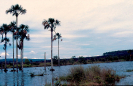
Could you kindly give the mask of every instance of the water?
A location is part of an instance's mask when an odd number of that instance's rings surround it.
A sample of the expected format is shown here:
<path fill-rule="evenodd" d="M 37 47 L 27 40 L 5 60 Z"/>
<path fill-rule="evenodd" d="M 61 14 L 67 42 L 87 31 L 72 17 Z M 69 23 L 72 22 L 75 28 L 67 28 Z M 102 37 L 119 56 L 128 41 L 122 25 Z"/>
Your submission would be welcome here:
<path fill-rule="evenodd" d="M 74 66 L 80 66 L 78 65 L 66 65 L 68 66 L 63 66 L 57 67 L 59 66 L 54 67 L 55 71 L 53 72 L 49 71 L 50 67 L 47 67 L 47 69 L 45 72 L 44 67 L 38 67 L 24 68 L 24 71 L 23 72 L 19 71 L 18 73 L 16 72 L 10 72 L 11 68 L 9 68 L 7 73 L 3 72 L 5 71 L 0 71 L 0 86 L 45 86 L 45 84 L 54 84 L 56 81 L 52 78 L 56 78 L 60 76 L 65 75 L 68 73 L 69 73 L 69 69 Z M 85 68 L 87 68 L 89 66 L 98 65 L 102 68 L 110 68 L 114 70 L 115 70 L 118 75 L 125 75 L 126 77 L 120 80 L 121 81 L 115 84 L 118 85 L 133 85 L 133 72 L 126 72 L 126 70 L 132 70 L 133 68 L 133 61 L 127 61 L 125 62 L 119 62 L 105 63 L 89 64 L 81 65 Z M 30 73 L 39 74 L 43 73 L 45 75 L 43 76 L 38 76 L 32 77 L 31 78 Z"/>

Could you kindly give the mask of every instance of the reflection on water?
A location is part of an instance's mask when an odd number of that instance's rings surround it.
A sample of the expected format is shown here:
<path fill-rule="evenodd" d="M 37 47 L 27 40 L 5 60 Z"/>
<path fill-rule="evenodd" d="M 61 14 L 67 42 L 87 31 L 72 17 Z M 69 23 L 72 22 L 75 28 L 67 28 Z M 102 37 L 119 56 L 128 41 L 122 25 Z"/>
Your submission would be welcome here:
<path fill-rule="evenodd" d="M 47 75 L 46 69 L 44 73 L 45 77 L 44 78 L 45 84 L 49 84 L 47 82 L 47 77 L 46 73 Z"/>
<path fill-rule="evenodd" d="M 13 72 L 13 86 L 15 86 L 15 72 Z"/>
<path fill-rule="evenodd" d="M 24 86 L 24 73 L 22 71 L 21 76 L 21 86 Z"/>
<path fill-rule="evenodd" d="M 60 77 L 58 76 L 66 75 L 69 71 L 70 68 L 74 66 L 79 66 L 77 65 L 69 65 L 67 66 L 63 66 L 57 67 L 59 66 L 54 67 L 55 71 L 51 72 L 50 70 L 49 72 L 49 67 L 47 67 L 47 70 L 44 70 L 44 67 L 38 67 L 24 68 L 24 69 L 23 73 L 22 71 L 14 72 L 10 72 L 11 70 L 11 68 L 9 68 L 6 74 L 3 70 L 1 71 L 0 72 L 0 86 L 45 86 L 45 84 L 49 84 L 54 85 L 55 81 L 56 82 L 55 78 Z M 86 68 L 86 67 L 94 65 L 98 65 L 102 68 L 111 68 L 116 71 L 117 74 L 120 75 L 126 75 L 127 77 L 123 79 L 121 79 L 119 83 L 115 83 L 118 85 L 133 85 L 133 82 L 130 80 L 133 80 L 133 72 L 126 72 L 126 70 L 132 70 L 133 68 L 133 62 L 131 61 L 127 62 L 121 62 L 105 63 L 89 64 L 81 65 Z M 36 76 L 32 77 L 31 78 L 30 73 L 34 73 L 35 75 L 44 73 L 44 76 Z"/>
<path fill-rule="evenodd" d="M 7 86 L 8 82 L 7 81 L 7 74 L 5 74 L 5 86 Z"/>
<path fill-rule="evenodd" d="M 51 73 L 52 77 L 52 86 L 54 86 L 54 73 L 53 72 Z"/>

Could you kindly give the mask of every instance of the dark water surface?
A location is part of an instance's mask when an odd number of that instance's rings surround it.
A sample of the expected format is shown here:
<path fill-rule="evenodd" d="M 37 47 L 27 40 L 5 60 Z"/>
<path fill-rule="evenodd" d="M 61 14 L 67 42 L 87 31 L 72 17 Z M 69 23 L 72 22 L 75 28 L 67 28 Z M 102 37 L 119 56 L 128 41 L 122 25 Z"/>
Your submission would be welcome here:
<path fill-rule="evenodd" d="M 24 68 L 24 71 L 23 72 L 19 71 L 18 73 L 16 72 L 10 72 L 11 68 L 9 68 L 7 73 L 4 73 L 6 72 L 0 70 L 0 86 L 45 86 L 45 84 L 49 84 L 52 83 L 50 84 L 57 82 L 52 78 L 60 77 L 58 76 L 66 75 L 69 71 L 70 68 L 74 66 L 80 66 L 78 65 L 66 65 L 68 66 L 63 66 L 57 67 L 59 66 L 54 67 L 55 71 L 53 72 L 49 71 L 50 67 L 47 67 L 47 69 L 45 72 L 44 67 L 38 67 Z M 87 68 L 89 66 L 98 65 L 102 68 L 111 68 L 116 71 L 117 74 L 120 75 L 125 75 L 126 77 L 120 80 L 121 81 L 115 84 L 118 85 L 133 85 L 133 72 L 126 72 L 126 70 L 133 70 L 133 61 L 127 61 L 125 62 L 120 62 L 104 63 L 90 64 L 80 65 L 83 66 L 85 68 Z M 45 75 L 43 76 L 38 76 L 32 77 L 31 78 L 30 73 L 39 74 L 43 73 Z"/>

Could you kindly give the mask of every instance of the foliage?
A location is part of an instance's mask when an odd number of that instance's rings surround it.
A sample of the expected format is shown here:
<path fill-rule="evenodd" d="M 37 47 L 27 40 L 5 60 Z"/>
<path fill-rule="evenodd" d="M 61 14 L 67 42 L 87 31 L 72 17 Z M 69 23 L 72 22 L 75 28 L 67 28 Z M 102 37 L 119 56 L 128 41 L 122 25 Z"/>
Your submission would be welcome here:
<path fill-rule="evenodd" d="M 56 65 L 58 64 L 58 56 L 54 56 L 53 60 L 53 64 Z"/>
<path fill-rule="evenodd" d="M 30 64 L 29 58 L 28 60 L 26 57 L 25 62 L 25 64 Z"/>
<path fill-rule="evenodd" d="M 66 76 L 61 76 L 60 79 L 63 80 L 77 83 L 78 85 L 80 81 L 81 82 L 83 79 L 84 81 L 85 75 L 84 68 L 81 66 L 77 67 L 74 67 L 70 69 L 70 73 Z"/>
<path fill-rule="evenodd" d="M 62 37 L 61 34 L 57 33 L 56 33 L 55 37 L 56 36 L 58 37 L 55 39 L 60 39 Z"/>
<path fill-rule="evenodd" d="M 60 62 L 62 65 L 66 65 L 67 64 L 67 60 L 65 59 L 61 59 Z"/>
<path fill-rule="evenodd" d="M 11 31 L 9 27 L 9 25 L 5 24 L 3 24 L 0 28 L 0 32 L 2 36 L 1 42 L 2 42 L 6 41 L 5 42 L 3 49 L 5 50 L 7 46 L 7 44 L 8 42 L 11 47 L 11 44 L 9 42 L 10 41 L 9 38 L 6 37 L 7 33 L 10 31 Z M 3 38 L 3 34 L 5 34 L 5 38 Z"/>
<path fill-rule="evenodd" d="M 61 86 L 61 82 L 59 80 L 55 82 L 54 86 Z"/>
<path fill-rule="evenodd" d="M 31 64 L 25 64 L 22 66 L 27 67 L 31 67 Z"/>
<path fill-rule="evenodd" d="M 26 9 L 24 9 L 20 6 L 22 5 L 16 4 L 17 5 L 12 5 L 10 9 L 6 10 L 7 15 L 8 13 L 12 13 L 13 17 L 14 15 L 17 16 L 20 14 L 25 14 L 26 13 Z"/>
<path fill-rule="evenodd" d="M 98 66 L 91 66 L 85 69 L 83 67 L 79 66 L 78 67 L 74 67 L 70 69 L 70 73 L 66 76 L 61 76 L 60 79 L 61 80 L 70 82 L 71 85 L 76 85 L 74 84 L 79 85 L 85 85 L 87 83 L 88 83 L 87 85 L 89 85 L 89 83 L 93 83 L 91 82 L 96 83 L 98 84 L 96 85 L 114 85 L 115 83 L 115 81 L 119 81 L 121 77 L 117 75 L 116 75 L 115 71 L 114 71 L 111 69 L 102 69 Z"/>
<path fill-rule="evenodd" d="M 35 65 L 39 65 L 39 62 L 34 62 L 31 64 Z"/>
<path fill-rule="evenodd" d="M 46 83 L 45 86 L 51 86 L 51 83 Z"/>
<path fill-rule="evenodd" d="M 44 27 L 44 29 L 52 28 L 51 29 L 52 32 L 56 27 L 56 25 L 60 25 L 60 21 L 56 20 L 53 18 L 49 18 L 47 22 L 47 20 L 44 20 L 42 23 Z M 53 30 L 53 28 L 54 28 L 54 29 Z"/>
<path fill-rule="evenodd" d="M 84 57 L 82 56 L 80 56 L 79 59 L 79 63 L 87 64 L 85 63 L 87 63 Z"/>
<path fill-rule="evenodd" d="M 73 65 L 74 61 L 74 58 L 71 58 L 70 60 L 70 64 L 71 62 Z"/>
<path fill-rule="evenodd" d="M 14 34 L 14 37 L 15 39 L 20 38 L 20 44 L 18 45 L 19 49 L 22 49 L 23 47 L 23 40 L 25 39 L 30 40 L 29 33 L 27 36 L 27 32 L 29 32 L 29 31 L 28 27 L 29 29 L 28 25 L 21 24 L 18 29 Z"/>

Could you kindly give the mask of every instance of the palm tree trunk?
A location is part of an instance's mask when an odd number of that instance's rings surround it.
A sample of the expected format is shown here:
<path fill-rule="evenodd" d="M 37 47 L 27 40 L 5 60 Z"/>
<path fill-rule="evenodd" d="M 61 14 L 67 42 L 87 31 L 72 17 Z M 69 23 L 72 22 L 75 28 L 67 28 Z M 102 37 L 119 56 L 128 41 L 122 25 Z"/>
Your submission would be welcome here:
<path fill-rule="evenodd" d="M 52 23 L 51 30 L 51 67 L 50 71 L 55 71 L 53 68 L 53 31 L 54 25 Z"/>
<path fill-rule="evenodd" d="M 4 71 L 8 70 L 6 68 L 6 48 L 7 40 L 6 40 L 5 41 L 5 69 Z M 5 32 L 5 39 L 6 39 L 6 34 Z"/>
<path fill-rule="evenodd" d="M 51 28 L 51 69 L 53 69 L 53 28 Z"/>
<path fill-rule="evenodd" d="M 13 44 L 13 71 L 14 71 L 14 31 L 12 36 L 13 36 L 12 38 Z"/>
<path fill-rule="evenodd" d="M 18 72 L 18 37 L 16 38 L 16 63 L 17 63 L 17 72 Z M 18 15 L 16 15 L 16 28 L 18 26 Z M 18 29 L 18 28 L 17 28 Z M 18 30 L 17 31 L 18 31 Z"/>
<path fill-rule="evenodd" d="M 22 39 L 22 44 L 21 55 L 21 59 L 22 63 L 21 61 L 22 69 L 23 72 L 23 44 L 24 46 L 23 42 L 24 43 Z"/>
<path fill-rule="evenodd" d="M 58 65 L 60 68 L 60 63 L 59 52 L 59 37 L 58 39 Z"/>

